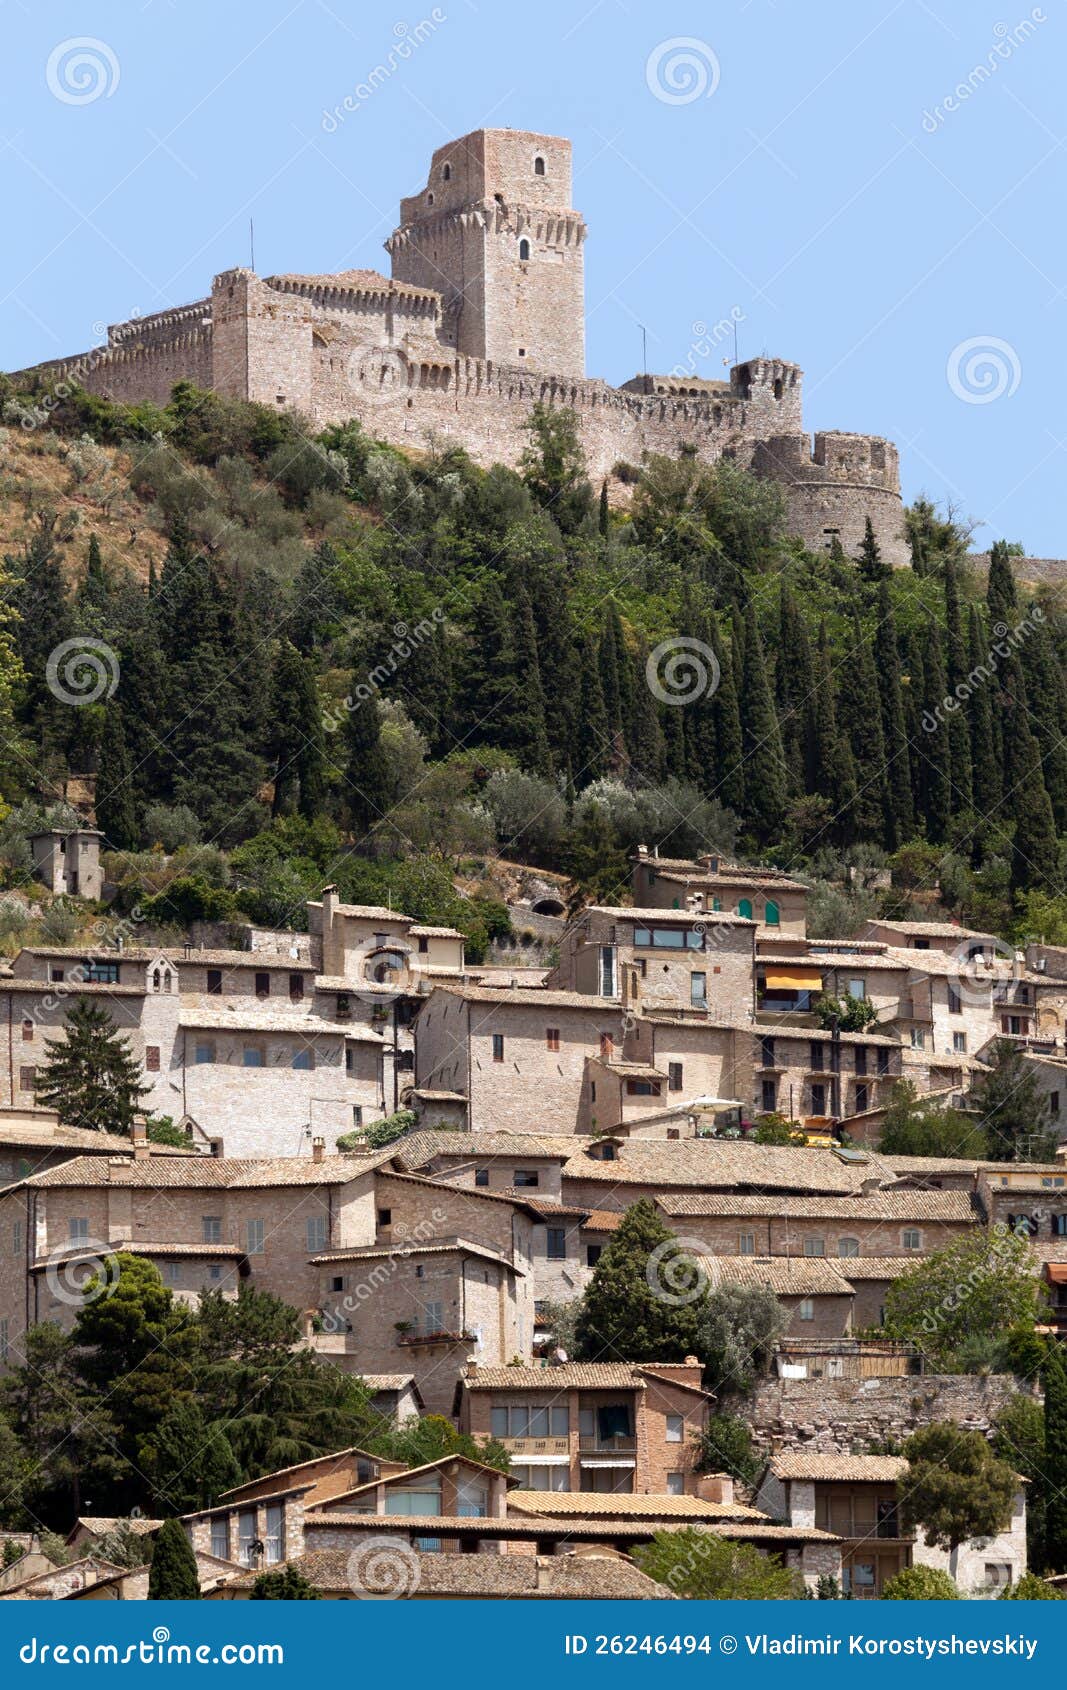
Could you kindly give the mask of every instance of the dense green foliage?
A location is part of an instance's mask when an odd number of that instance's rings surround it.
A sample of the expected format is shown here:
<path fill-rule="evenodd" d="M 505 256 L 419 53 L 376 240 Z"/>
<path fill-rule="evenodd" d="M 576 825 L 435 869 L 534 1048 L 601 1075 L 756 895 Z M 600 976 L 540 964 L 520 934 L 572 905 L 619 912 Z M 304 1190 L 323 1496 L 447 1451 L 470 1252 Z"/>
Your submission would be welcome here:
<path fill-rule="evenodd" d="M 921 1097 L 913 1082 L 901 1079 L 892 1087 L 882 1123 L 879 1149 L 885 1155 L 947 1158 L 986 1159 L 989 1155 L 988 1138 L 982 1122 L 973 1116 L 931 1099 Z"/>
<path fill-rule="evenodd" d="M 1041 1477 L 1045 1498 L 1044 1568 L 1055 1573 L 1067 1572 L 1067 1368 L 1058 1345 L 1052 1345 L 1049 1350 L 1043 1371 L 1044 1399 L 1044 1447 Z"/>
<path fill-rule="evenodd" d="M 901 1486 L 900 1513 L 905 1532 L 921 1529 L 928 1544 L 953 1552 L 967 1539 L 992 1537 L 1009 1526 L 1018 1480 L 1012 1466 L 998 1457 L 982 1432 L 964 1430 L 952 1421 L 933 1422 L 913 1433 L 903 1446 L 909 1465 L 906 1482 Z"/>
<path fill-rule="evenodd" d="M 885 1303 L 885 1335 L 917 1344 L 939 1371 L 979 1371 L 991 1362 L 1006 1360 L 1004 1349 L 1021 1329 L 1032 1332 L 1042 1302 L 1034 1258 L 1026 1240 L 1002 1228 L 967 1235 L 931 1253 L 887 1287 Z"/>
<path fill-rule="evenodd" d="M 629 1207 L 598 1261 L 581 1303 L 575 1326 L 576 1356 L 589 1361 L 681 1361 L 694 1352 L 699 1306 L 705 1292 L 699 1265 L 679 1247 L 674 1235 L 662 1221 L 653 1202 L 646 1197 Z"/>
<path fill-rule="evenodd" d="M 884 1600 L 933 1601 L 960 1599 L 960 1593 L 953 1579 L 944 1570 L 924 1565 L 916 1565 L 904 1569 L 886 1582 L 882 1594 Z"/>
<path fill-rule="evenodd" d="M 320 1595 L 298 1567 L 290 1565 L 282 1569 L 260 1573 L 253 1583 L 249 1599 L 270 1600 L 321 1600 Z"/>
<path fill-rule="evenodd" d="M 796 866 L 919 845 L 931 853 L 922 882 L 967 918 L 1006 930 L 1034 919 L 1062 931 L 1061 840 L 1067 825 L 1067 619 L 1050 595 L 1027 601 L 1016 588 L 1006 547 L 995 547 L 987 589 L 965 563 L 966 534 L 922 500 L 907 514 L 915 570 L 887 572 L 870 532 L 857 555 L 807 553 L 785 530 L 781 491 L 730 464 L 651 457 L 633 471 L 633 509 L 618 516 L 593 497 L 571 413 L 537 407 L 519 470 L 478 470 L 462 450 L 434 448 L 417 464 L 346 423 L 311 439 L 297 418 L 178 385 L 168 406 L 120 406 L 76 391 L 49 406 L 48 451 L 60 457 L 91 507 L 97 442 L 131 452 L 130 489 L 169 534 L 168 555 L 146 584 L 90 535 L 72 578 L 71 534 L 46 507 L 29 516 L 21 544 L 7 557 L 0 628 L 0 797 L 13 804 L 28 796 L 26 770 L 96 775 L 101 822 L 128 902 L 147 896 L 149 920 L 183 926 L 196 915 L 298 924 L 304 898 L 335 877 L 343 896 L 413 906 L 399 883 L 410 864 L 453 864 L 497 849 L 567 871 L 580 889 L 606 897 L 625 877 L 625 852 L 639 839 L 681 856 L 702 849 L 754 851 Z M 44 675 L 49 654 L 66 638 L 102 640 L 118 660 L 114 695 L 76 708 L 56 698 Z M 486 943 L 486 919 L 447 887 L 425 897 L 421 918 L 458 921 L 476 949 Z M 682 681 L 668 659 L 682 643 L 697 657 Z M 8 420 L 42 397 L 6 392 Z M 176 873 L 152 847 L 189 854 Z M 233 855 L 197 857 L 201 838 Z"/>
<path fill-rule="evenodd" d="M 70 1006 L 61 1037 L 45 1040 L 47 1058 L 37 1078 L 36 1101 L 44 1106 L 56 1109 L 63 1124 L 129 1137 L 142 1098 L 150 1088 L 141 1084 L 141 1066 L 133 1055 L 128 1038 L 116 1032 L 113 1020 L 105 1006 L 80 997 Z"/>
<path fill-rule="evenodd" d="M 188 1538 L 179 1520 L 175 1518 L 167 1518 L 156 1534 L 149 1577 L 148 1596 L 150 1600 L 196 1600 L 200 1598 L 199 1580 L 196 1560 Z"/>
<path fill-rule="evenodd" d="M 802 1595 L 801 1575 L 783 1566 L 778 1555 L 763 1553 L 753 1545 L 732 1543 L 698 1527 L 688 1527 L 676 1532 L 658 1532 L 649 1544 L 633 1550 L 633 1560 L 640 1570 L 682 1598 L 710 1600 L 774 1600 L 795 1599 Z"/>

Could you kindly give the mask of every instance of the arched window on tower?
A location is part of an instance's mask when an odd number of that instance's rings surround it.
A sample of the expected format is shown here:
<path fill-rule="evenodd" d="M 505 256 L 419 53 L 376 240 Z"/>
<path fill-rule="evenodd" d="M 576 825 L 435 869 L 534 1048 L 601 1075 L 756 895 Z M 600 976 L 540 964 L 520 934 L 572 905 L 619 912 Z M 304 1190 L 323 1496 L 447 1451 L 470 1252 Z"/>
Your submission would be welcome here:
<path fill-rule="evenodd" d="M 451 179 L 452 172 L 450 164 L 446 162 L 443 166 L 442 175 L 443 180 L 447 182 Z"/>
<path fill-rule="evenodd" d="M 546 173 L 545 162 L 544 157 L 537 155 L 534 160 L 534 172 L 535 176 L 544 177 Z"/>
<path fill-rule="evenodd" d="M 530 259 L 530 243 L 528 239 L 522 238 L 519 243 L 519 261 L 527 261 Z"/>

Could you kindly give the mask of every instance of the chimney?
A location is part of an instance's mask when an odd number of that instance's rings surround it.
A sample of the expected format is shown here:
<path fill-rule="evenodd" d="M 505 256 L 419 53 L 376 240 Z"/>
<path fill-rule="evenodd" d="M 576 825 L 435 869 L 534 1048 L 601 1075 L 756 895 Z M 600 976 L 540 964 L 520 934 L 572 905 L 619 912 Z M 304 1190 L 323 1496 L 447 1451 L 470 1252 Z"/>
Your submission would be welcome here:
<path fill-rule="evenodd" d="M 471 1378 L 476 1377 L 478 1370 L 478 1364 L 476 1360 L 472 1359 L 467 1361 L 465 1372 L 466 1377 Z"/>
<path fill-rule="evenodd" d="M 329 884 L 322 889 L 321 901 L 322 905 L 324 930 L 328 928 L 334 919 L 338 903 L 337 890 L 335 884 Z"/>
<path fill-rule="evenodd" d="M 317 1136 L 312 1139 L 312 1161 L 319 1164 L 323 1161 L 325 1150 L 325 1140 L 322 1136 Z"/>
<path fill-rule="evenodd" d="M 150 1147 L 145 1122 L 143 1117 L 134 1120 L 131 1127 L 131 1139 L 135 1161 L 148 1160 L 150 1153 Z"/>

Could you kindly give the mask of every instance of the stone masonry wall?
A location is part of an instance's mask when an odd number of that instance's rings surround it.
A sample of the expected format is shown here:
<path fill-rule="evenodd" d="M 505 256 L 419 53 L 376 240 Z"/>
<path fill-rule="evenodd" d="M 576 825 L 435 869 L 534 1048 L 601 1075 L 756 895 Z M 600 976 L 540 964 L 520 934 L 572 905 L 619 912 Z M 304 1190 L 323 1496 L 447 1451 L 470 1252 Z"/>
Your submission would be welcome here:
<path fill-rule="evenodd" d="M 1011 1376 L 926 1376 L 856 1380 L 802 1380 L 770 1379 L 761 1384 L 742 1410 L 762 1451 L 801 1448 L 820 1453 L 863 1452 L 869 1443 L 891 1439 L 901 1441 L 919 1427 L 943 1418 L 986 1433 L 1000 1410 L 1020 1387 Z"/>

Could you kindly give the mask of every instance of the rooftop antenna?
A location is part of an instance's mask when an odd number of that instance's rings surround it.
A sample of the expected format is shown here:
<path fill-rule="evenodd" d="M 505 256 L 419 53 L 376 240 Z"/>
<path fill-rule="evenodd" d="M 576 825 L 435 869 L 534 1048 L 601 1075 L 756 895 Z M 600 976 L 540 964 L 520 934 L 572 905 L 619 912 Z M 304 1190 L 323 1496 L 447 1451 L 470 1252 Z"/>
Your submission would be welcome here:
<path fill-rule="evenodd" d="M 642 337 L 642 371 L 644 377 L 647 383 L 647 332 L 644 324 L 639 324 Z"/>
<path fill-rule="evenodd" d="M 253 272 L 255 271 L 254 240 L 254 221 L 250 218 L 249 228 L 250 240 L 250 267 Z M 736 335 L 736 324 L 735 326 L 735 337 Z"/>

